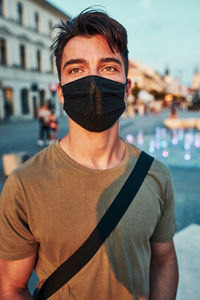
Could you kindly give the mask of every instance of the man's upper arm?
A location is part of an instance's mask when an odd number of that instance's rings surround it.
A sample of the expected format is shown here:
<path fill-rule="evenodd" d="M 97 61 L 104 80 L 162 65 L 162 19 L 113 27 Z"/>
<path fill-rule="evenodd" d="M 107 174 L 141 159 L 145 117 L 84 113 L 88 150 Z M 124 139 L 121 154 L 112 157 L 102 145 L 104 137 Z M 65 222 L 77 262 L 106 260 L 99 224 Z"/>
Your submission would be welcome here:
<path fill-rule="evenodd" d="M 172 239 L 177 229 L 175 211 L 175 206 L 174 191 L 172 179 L 169 169 L 165 167 L 164 172 L 160 177 L 165 181 L 162 182 L 163 188 L 162 194 L 160 196 L 162 200 L 160 203 L 160 215 L 157 221 L 153 234 L 150 239 L 151 242 L 164 244 Z"/>
<path fill-rule="evenodd" d="M 153 264 L 158 264 L 166 263 L 172 261 L 176 261 L 176 253 L 173 240 L 172 238 L 170 241 L 166 242 L 150 242 L 152 255 L 151 254 Z"/>
<path fill-rule="evenodd" d="M 0 259 L 0 295 L 3 295 L 12 291 L 17 290 L 26 289 L 27 287 L 27 283 L 32 273 L 35 263 L 36 258 L 36 254 L 35 254 L 25 258 L 19 260 L 9 261 L 8 261 Z"/>
<path fill-rule="evenodd" d="M 28 217 L 26 207 L 26 201 L 28 201 L 25 196 L 24 189 L 21 180 L 16 171 L 14 171 L 9 177 L 6 182 L 3 188 L 0 199 L 0 258 L 6 260 L 10 261 L 19 260 L 32 255 L 37 252 L 38 248 L 38 243 L 35 238 L 31 229 L 30 219 Z"/>

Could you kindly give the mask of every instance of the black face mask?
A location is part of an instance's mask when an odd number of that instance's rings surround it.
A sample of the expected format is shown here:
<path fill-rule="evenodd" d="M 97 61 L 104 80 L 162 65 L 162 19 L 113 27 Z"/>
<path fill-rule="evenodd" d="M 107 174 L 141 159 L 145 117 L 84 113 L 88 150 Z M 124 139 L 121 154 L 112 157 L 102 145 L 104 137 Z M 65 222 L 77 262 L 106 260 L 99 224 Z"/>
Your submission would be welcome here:
<path fill-rule="evenodd" d="M 118 119 L 125 110 L 124 93 L 125 95 L 125 87 L 127 83 L 123 84 L 122 83 L 97 76 L 87 76 L 82 78 L 61 86 L 63 94 L 64 100 L 64 109 L 71 119 L 82 127 L 89 131 L 96 132 L 100 132 L 106 130 L 112 126 Z"/>

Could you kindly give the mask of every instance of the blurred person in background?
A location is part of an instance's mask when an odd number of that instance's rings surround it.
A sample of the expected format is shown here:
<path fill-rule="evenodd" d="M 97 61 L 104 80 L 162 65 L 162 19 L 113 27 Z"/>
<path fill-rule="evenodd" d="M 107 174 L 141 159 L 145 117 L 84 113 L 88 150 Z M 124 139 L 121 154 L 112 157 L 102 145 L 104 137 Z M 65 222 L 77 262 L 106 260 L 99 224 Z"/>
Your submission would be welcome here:
<path fill-rule="evenodd" d="M 58 137 L 57 136 L 58 130 L 59 132 L 59 127 L 57 117 L 53 109 L 52 108 L 49 116 L 49 120 L 48 124 L 49 128 L 49 143 L 51 144 L 56 141 Z"/>
<path fill-rule="evenodd" d="M 47 145 L 48 143 L 50 138 L 49 133 L 49 119 L 51 112 L 50 108 L 49 107 L 48 103 L 44 103 L 38 110 L 38 115 L 37 115 L 39 123 L 39 136 L 38 143 L 37 141 L 38 146 L 42 146 L 45 144 L 45 140 Z"/>
<path fill-rule="evenodd" d="M 178 116 L 178 104 L 176 96 L 174 96 L 170 109 L 170 118 L 172 119 L 176 119 Z"/>
<path fill-rule="evenodd" d="M 71 21 L 63 22 L 58 26 L 59 32 L 53 46 L 59 77 L 58 93 L 59 99 L 69 117 L 69 131 L 64 138 L 46 148 L 13 172 L 4 186 L 1 198 L 0 223 L 0 290 L 1 300 L 33 299 L 27 289 L 27 283 L 34 267 L 39 278 L 38 287 L 39 289 L 50 274 L 82 245 L 94 229 L 122 187 L 135 165 L 141 151 L 136 146 L 126 143 L 119 135 L 119 119 L 125 110 L 125 102 L 129 95 L 131 83 L 127 78 L 128 66 L 127 34 L 124 27 L 102 11 L 86 10 Z M 50 298 L 57 300 L 65 300 L 69 299 L 88 300 L 122 299 L 131 300 L 175 300 L 178 278 L 177 262 L 173 239 L 176 228 L 173 189 L 169 169 L 155 158 L 140 190 L 120 222 L 88 264 Z"/>

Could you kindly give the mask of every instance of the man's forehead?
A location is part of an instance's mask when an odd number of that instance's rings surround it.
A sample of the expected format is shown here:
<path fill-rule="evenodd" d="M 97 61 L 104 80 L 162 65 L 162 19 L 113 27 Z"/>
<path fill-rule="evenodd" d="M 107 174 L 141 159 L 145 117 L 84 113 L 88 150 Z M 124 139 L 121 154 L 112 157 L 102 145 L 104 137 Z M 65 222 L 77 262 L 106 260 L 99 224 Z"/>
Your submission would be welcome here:
<path fill-rule="evenodd" d="M 87 59 L 92 58 L 98 57 L 96 58 L 111 57 L 116 57 L 121 61 L 123 61 L 122 57 L 120 52 L 119 52 L 115 49 L 112 51 L 106 40 L 104 36 L 100 35 L 95 35 L 93 36 L 77 36 L 70 39 L 66 44 L 64 48 L 62 57 L 64 61 L 62 63 L 66 63 L 66 60 L 73 59 L 78 59 L 83 58 Z"/>

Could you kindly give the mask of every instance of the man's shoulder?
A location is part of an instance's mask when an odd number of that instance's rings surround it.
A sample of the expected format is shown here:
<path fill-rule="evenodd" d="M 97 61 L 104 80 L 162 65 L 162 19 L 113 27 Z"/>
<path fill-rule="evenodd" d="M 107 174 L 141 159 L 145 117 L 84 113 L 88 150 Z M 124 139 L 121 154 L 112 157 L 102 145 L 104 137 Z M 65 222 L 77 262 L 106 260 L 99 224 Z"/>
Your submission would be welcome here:
<path fill-rule="evenodd" d="M 55 155 L 56 150 L 56 146 L 54 144 L 52 145 L 47 147 L 42 150 L 34 155 L 34 156 L 25 161 L 24 163 L 13 171 L 13 174 L 18 175 L 16 176 L 25 178 L 35 175 L 39 176 L 43 174 L 46 172 L 46 168 L 50 165 L 52 160 L 55 158 L 56 154 Z"/>

